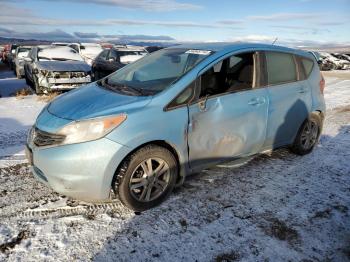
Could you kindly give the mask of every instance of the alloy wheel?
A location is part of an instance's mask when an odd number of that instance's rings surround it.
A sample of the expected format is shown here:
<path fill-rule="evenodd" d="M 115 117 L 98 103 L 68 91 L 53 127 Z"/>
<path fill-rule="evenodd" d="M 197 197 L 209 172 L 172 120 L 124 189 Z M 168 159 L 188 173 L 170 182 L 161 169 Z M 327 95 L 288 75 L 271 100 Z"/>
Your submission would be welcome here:
<path fill-rule="evenodd" d="M 314 146 L 317 140 L 318 134 L 318 128 L 317 124 L 313 121 L 311 121 L 309 120 L 305 125 L 302 132 L 301 137 L 301 144 L 304 150 L 308 150 Z"/>
<path fill-rule="evenodd" d="M 130 179 L 129 184 L 129 189 L 132 197 L 141 202 L 149 202 L 154 200 L 161 196 L 165 191 L 168 187 L 170 183 L 170 170 L 168 165 L 163 159 L 159 158 L 148 158 L 140 163 L 133 172 Z"/>

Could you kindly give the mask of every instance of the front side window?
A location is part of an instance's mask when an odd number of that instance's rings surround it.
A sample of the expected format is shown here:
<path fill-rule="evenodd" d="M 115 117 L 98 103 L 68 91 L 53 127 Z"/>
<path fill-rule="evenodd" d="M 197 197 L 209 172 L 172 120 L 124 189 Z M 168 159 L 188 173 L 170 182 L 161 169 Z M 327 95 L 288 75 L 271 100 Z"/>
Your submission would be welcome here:
<path fill-rule="evenodd" d="M 131 89 L 142 94 L 155 94 L 164 90 L 183 76 L 204 59 L 208 57 L 213 52 L 202 50 L 192 50 L 181 48 L 173 48 L 169 49 L 165 49 L 151 54 L 119 70 L 103 80 L 99 85 L 117 92 L 122 92 L 126 89 Z"/>
<path fill-rule="evenodd" d="M 108 56 L 108 60 L 118 61 L 118 54 L 115 50 L 111 50 Z"/>
<path fill-rule="evenodd" d="M 268 77 L 268 84 L 271 85 L 281 84 L 290 82 L 297 81 L 297 73 L 296 64 L 294 58 L 292 54 L 277 52 L 266 52 L 267 73 Z"/>
<path fill-rule="evenodd" d="M 109 50 L 105 50 L 101 52 L 98 58 L 104 60 L 108 59 L 107 58 L 107 57 Z"/>
<path fill-rule="evenodd" d="M 253 88 L 258 87 L 256 73 L 256 69 L 257 53 L 253 52 L 248 52 L 250 53 L 245 53 L 234 55 L 217 63 L 203 74 L 202 74 L 200 79 L 201 87 L 200 98 L 202 97 L 211 96 L 224 93 L 237 92 L 245 90 L 249 90 Z"/>

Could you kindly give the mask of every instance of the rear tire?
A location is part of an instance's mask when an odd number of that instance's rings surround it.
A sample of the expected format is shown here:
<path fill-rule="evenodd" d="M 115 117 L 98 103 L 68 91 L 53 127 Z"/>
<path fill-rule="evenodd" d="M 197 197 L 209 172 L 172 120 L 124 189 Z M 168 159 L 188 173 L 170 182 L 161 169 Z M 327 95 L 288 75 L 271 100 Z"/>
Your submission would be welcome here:
<path fill-rule="evenodd" d="M 304 121 L 300 128 L 293 144 L 290 149 L 294 153 L 300 155 L 304 155 L 310 153 L 318 142 L 319 138 L 322 128 L 322 120 L 319 114 L 316 113 L 312 113 L 309 117 L 309 118 Z"/>
<path fill-rule="evenodd" d="M 143 211 L 159 205 L 161 203 L 167 198 L 174 188 L 178 172 L 177 162 L 173 154 L 165 148 L 155 145 L 148 145 L 138 150 L 121 163 L 120 167 L 117 171 L 112 186 L 114 190 L 119 196 L 122 203 L 129 208 L 135 211 Z"/>

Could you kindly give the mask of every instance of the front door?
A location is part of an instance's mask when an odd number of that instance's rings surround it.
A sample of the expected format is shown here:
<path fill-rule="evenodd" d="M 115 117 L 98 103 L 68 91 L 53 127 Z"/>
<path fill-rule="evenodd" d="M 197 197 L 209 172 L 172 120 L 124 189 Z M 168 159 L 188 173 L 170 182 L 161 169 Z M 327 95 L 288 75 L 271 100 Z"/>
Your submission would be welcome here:
<path fill-rule="evenodd" d="M 200 169 L 210 165 L 234 158 L 253 154 L 259 152 L 264 143 L 266 135 L 266 126 L 268 110 L 268 101 L 267 90 L 261 87 L 259 82 L 260 76 L 256 73 L 259 72 L 257 62 L 258 57 L 257 53 L 253 52 L 235 55 L 220 62 L 200 76 L 200 94 L 197 102 L 189 106 L 189 124 L 188 135 L 189 157 L 190 167 L 193 169 Z"/>

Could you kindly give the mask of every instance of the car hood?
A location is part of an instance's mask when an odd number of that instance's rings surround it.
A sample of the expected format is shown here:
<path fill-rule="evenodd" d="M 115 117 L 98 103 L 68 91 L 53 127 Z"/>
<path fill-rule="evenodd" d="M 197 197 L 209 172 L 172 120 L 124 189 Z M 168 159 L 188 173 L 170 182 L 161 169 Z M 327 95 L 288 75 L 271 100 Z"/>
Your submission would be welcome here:
<path fill-rule="evenodd" d="M 62 72 L 68 72 L 66 71 L 72 72 L 76 71 L 83 72 L 88 72 L 92 69 L 91 68 L 86 62 L 82 61 L 40 61 L 36 63 L 39 70 L 44 70 Z"/>
<path fill-rule="evenodd" d="M 61 95 L 51 102 L 47 109 L 52 114 L 60 118 L 71 120 L 78 120 L 110 115 L 121 113 L 126 113 L 133 110 L 136 110 L 145 106 L 151 101 L 152 97 L 148 96 L 134 96 L 124 95 L 111 91 L 103 89 L 94 82 L 88 85 L 76 89 Z"/>

